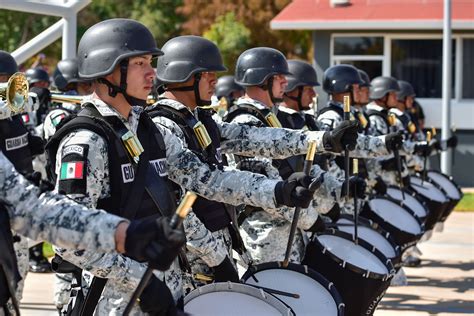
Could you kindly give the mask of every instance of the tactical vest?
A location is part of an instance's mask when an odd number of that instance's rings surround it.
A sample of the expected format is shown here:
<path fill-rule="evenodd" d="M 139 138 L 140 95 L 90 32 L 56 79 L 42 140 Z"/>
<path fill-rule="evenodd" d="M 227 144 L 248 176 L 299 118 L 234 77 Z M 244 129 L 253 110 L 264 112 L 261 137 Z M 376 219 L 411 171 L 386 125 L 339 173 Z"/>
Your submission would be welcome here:
<path fill-rule="evenodd" d="M 235 106 L 229 111 L 224 119 L 227 122 L 231 122 L 237 117 L 241 115 L 249 115 L 254 117 L 258 119 L 260 123 L 257 127 L 263 127 L 265 126 L 270 128 L 271 124 L 268 120 L 269 115 L 273 112 L 269 109 L 259 109 L 252 105 L 243 103 Z"/>
<path fill-rule="evenodd" d="M 33 155 L 29 143 L 29 133 L 23 122 L 21 115 L 16 115 L 11 117 L 11 119 L 0 120 L 0 149 L 13 164 L 16 170 L 22 174 L 25 175 L 33 172 L 33 164 L 32 166 Z"/>
<path fill-rule="evenodd" d="M 56 163 L 56 153 L 62 139 L 71 132 L 83 129 L 89 130 L 101 136 L 107 144 L 108 155 L 109 159 L 110 197 L 104 198 L 98 201 L 97 207 L 131 220 L 159 214 L 169 217 L 176 209 L 176 197 L 172 186 L 167 177 L 166 164 L 166 149 L 163 138 L 152 121 L 146 113 L 141 114 L 137 132 L 137 136 L 144 149 L 138 164 L 131 158 L 121 138 L 128 130 L 120 119 L 115 116 L 102 116 L 93 104 L 86 104 L 77 116 L 69 116 L 61 122 L 55 134 L 49 141 L 47 145 L 47 154 L 51 163 L 50 168 L 54 168 Z"/>
<path fill-rule="evenodd" d="M 411 117 L 406 113 L 399 114 L 395 112 L 389 112 L 395 114 L 402 124 L 404 128 L 404 130 L 403 132 L 408 135 L 410 135 L 416 133 L 417 129 L 416 125 L 412 122 Z"/>
<path fill-rule="evenodd" d="M 377 116 L 383 119 L 384 122 L 386 123 L 387 127 L 390 127 L 390 125 L 388 121 L 388 111 L 385 109 L 378 111 L 373 109 L 369 109 L 365 108 L 364 111 L 367 117 L 376 116 Z"/>
<path fill-rule="evenodd" d="M 159 100 L 156 106 L 147 109 L 147 113 L 153 118 L 159 116 L 167 118 L 171 120 L 177 124 L 183 133 L 189 149 L 199 157 L 201 161 L 205 163 L 213 169 L 218 169 L 222 170 L 226 164 L 222 157 L 220 150 L 220 142 L 221 136 L 218 127 L 212 117 L 214 112 L 198 108 L 197 113 L 198 119 L 185 107 L 177 109 L 169 105 L 166 101 L 171 100 Z M 212 232 L 228 227 L 232 218 L 228 215 L 227 206 L 223 203 L 209 200 L 199 196 L 193 204 L 193 211 L 196 215 L 206 227 L 206 228 Z M 206 146 L 199 138 L 203 137 L 202 133 L 205 132 L 198 124 L 202 123 L 210 138 L 211 142 Z"/>

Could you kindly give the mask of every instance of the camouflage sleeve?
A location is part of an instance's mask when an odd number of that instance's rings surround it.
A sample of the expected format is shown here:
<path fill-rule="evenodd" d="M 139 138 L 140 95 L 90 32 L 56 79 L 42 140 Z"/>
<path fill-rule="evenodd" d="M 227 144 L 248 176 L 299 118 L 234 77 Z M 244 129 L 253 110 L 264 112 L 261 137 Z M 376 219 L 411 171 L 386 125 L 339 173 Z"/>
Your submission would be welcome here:
<path fill-rule="evenodd" d="M 373 135 L 376 136 L 385 135 L 389 133 L 388 127 L 385 122 L 382 118 L 376 115 L 371 115 L 373 116 L 369 116 L 370 126 L 371 124 L 372 129 L 375 134 Z"/>
<path fill-rule="evenodd" d="M 283 159 L 292 156 L 307 153 L 308 141 L 315 141 L 317 146 L 317 151 L 324 151 L 323 136 L 325 132 L 314 132 L 265 127 L 258 127 L 248 124 L 226 123 L 219 123 L 220 129 L 223 140 L 221 146 L 224 153 L 230 153 L 244 156 L 253 157 L 257 156 L 278 159 Z"/>
<path fill-rule="evenodd" d="M 0 200 L 8 206 L 12 229 L 18 233 L 34 240 L 46 240 L 55 244 L 73 249 L 88 249 L 92 251 L 109 252 L 115 251 L 115 230 L 117 226 L 123 219 L 100 210 L 89 210 L 64 196 L 51 193 L 42 194 L 38 199 L 39 189 L 31 184 L 15 170 L 10 161 L 0 151 Z"/>
<path fill-rule="evenodd" d="M 183 222 L 184 229 L 186 234 L 186 248 L 193 253 L 202 259 L 209 267 L 213 267 L 219 265 L 225 258 L 227 254 L 227 250 L 226 246 L 223 242 L 216 239 L 212 234 L 197 217 L 193 212 L 190 212 Z"/>
<path fill-rule="evenodd" d="M 323 180 L 322 184 L 315 193 L 313 203 L 314 207 L 316 207 L 318 212 L 322 214 L 325 214 L 330 211 L 333 206 L 336 202 L 340 201 L 341 189 L 343 181 L 338 180 L 334 175 L 321 169 L 319 165 L 313 165 L 311 171 L 311 175 L 315 177 L 323 176 Z"/>
<path fill-rule="evenodd" d="M 413 154 L 415 149 L 415 145 L 417 145 L 417 142 L 412 141 L 408 140 L 404 140 L 403 144 L 402 145 L 402 149 L 400 150 L 400 154 L 403 155 L 411 155 Z M 425 141 L 424 143 L 426 143 Z"/>
<path fill-rule="evenodd" d="M 382 156 L 391 155 L 391 153 L 387 150 L 385 142 L 385 135 L 379 136 L 375 136 L 359 134 L 357 140 L 357 142 L 355 150 L 351 151 L 350 156 L 357 158 L 374 158 Z"/>
<path fill-rule="evenodd" d="M 255 174 L 248 172 L 235 170 L 229 171 L 222 171 L 218 169 L 213 170 L 207 165 L 201 162 L 198 157 L 189 150 L 185 148 L 182 141 L 178 138 L 168 129 L 157 123 L 157 127 L 162 134 L 167 148 L 166 148 L 168 175 L 170 179 L 183 187 L 209 199 L 234 205 L 247 204 L 259 207 L 276 207 L 276 202 L 274 196 L 275 187 L 278 181 L 267 178 L 261 175 Z"/>

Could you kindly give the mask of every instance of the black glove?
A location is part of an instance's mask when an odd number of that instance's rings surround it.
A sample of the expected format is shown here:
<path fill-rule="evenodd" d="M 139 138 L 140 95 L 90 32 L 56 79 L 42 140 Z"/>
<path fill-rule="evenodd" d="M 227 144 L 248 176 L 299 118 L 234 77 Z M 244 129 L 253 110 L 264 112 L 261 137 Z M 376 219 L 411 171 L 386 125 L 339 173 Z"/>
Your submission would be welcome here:
<path fill-rule="evenodd" d="M 447 141 L 447 147 L 452 148 L 456 148 L 458 144 L 458 140 L 457 136 L 453 134 Z"/>
<path fill-rule="evenodd" d="M 324 147 L 328 151 L 336 152 L 340 152 L 344 150 L 347 145 L 349 150 L 353 150 L 356 146 L 358 134 L 358 125 L 357 121 L 343 121 L 340 125 L 333 130 L 329 132 L 324 133 L 323 140 Z"/>
<path fill-rule="evenodd" d="M 428 144 L 425 142 L 421 142 L 417 144 L 416 144 L 414 149 L 414 153 L 420 156 L 426 157 L 430 155 L 432 150 L 432 147 Z"/>
<path fill-rule="evenodd" d="M 385 195 L 387 191 L 387 186 L 385 182 L 384 182 L 380 176 L 376 177 L 376 182 L 373 188 L 379 196 L 380 195 Z"/>
<path fill-rule="evenodd" d="M 409 187 L 410 185 L 410 176 L 405 176 L 407 177 L 402 178 L 402 182 L 404 187 Z"/>
<path fill-rule="evenodd" d="M 278 182 L 275 188 L 275 199 L 278 205 L 287 205 L 285 206 L 307 208 L 313 198 L 313 195 L 316 189 L 320 186 L 323 181 L 323 177 L 316 178 L 306 175 L 302 172 L 297 172 L 292 174 L 291 174 L 287 180 Z"/>
<path fill-rule="evenodd" d="M 160 280 L 154 276 L 152 277 L 140 296 L 140 300 L 139 305 L 141 310 L 146 313 L 153 316 L 173 316 L 177 315 L 177 308 L 174 301 L 173 297 L 169 289 L 164 282 Z"/>
<path fill-rule="evenodd" d="M 391 133 L 386 135 L 385 140 L 386 148 L 391 151 L 400 149 L 402 147 L 403 141 L 403 136 L 401 132 L 397 132 L 395 133 Z"/>
<path fill-rule="evenodd" d="M 318 216 L 317 220 L 316 221 L 310 228 L 305 231 L 307 231 L 315 233 L 320 232 L 324 232 L 326 228 L 326 226 L 324 221 L 321 216 Z"/>
<path fill-rule="evenodd" d="M 436 138 L 432 140 L 431 146 L 434 150 L 441 151 L 442 151 L 444 146 L 443 147 L 443 142 Z"/>
<path fill-rule="evenodd" d="M 28 137 L 29 147 L 33 156 L 39 155 L 43 153 L 44 153 L 45 142 L 44 141 L 41 137 L 35 136 L 30 133 L 28 133 Z"/>
<path fill-rule="evenodd" d="M 239 282 L 239 277 L 237 272 L 230 259 L 226 255 L 226 258 L 217 266 L 213 267 L 214 273 L 214 281 L 217 282 L 225 282 L 229 281 L 237 283 Z"/>
<path fill-rule="evenodd" d="M 340 217 L 341 211 L 340 207 L 338 203 L 334 203 L 334 204 L 330 211 L 325 214 L 324 215 L 328 217 L 333 221 L 331 222 L 336 222 Z"/>
<path fill-rule="evenodd" d="M 354 192 L 356 192 L 358 198 L 365 198 L 366 183 L 364 179 L 360 177 L 356 176 L 351 176 L 349 179 L 349 197 L 354 197 Z M 341 197 L 342 197 L 346 196 L 347 192 L 346 191 L 346 181 L 344 181 L 341 192 Z"/>
<path fill-rule="evenodd" d="M 386 160 L 380 161 L 380 164 L 383 170 L 386 171 L 396 171 L 398 170 L 397 166 L 397 162 L 395 158 L 391 158 Z"/>
<path fill-rule="evenodd" d="M 125 245 L 126 255 L 139 262 L 148 262 L 150 267 L 163 271 L 167 270 L 178 254 L 185 241 L 185 236 L 182 228 L 172 229 L 169 225 L 169 219 L 165 217 L 158 217 L 153 216 L 139 220 L 135 220 L 131 222 L 127 230 Z"/>
<path fill-rule="evenodd" d="M 54 190 L 55 185 L 47 180 L 43 180 L 41 176 L 41 173 L 36 171 L 25 175 L 25 178 L 31 182 L 40 189 L 40 193 L 42 193 Z"/>

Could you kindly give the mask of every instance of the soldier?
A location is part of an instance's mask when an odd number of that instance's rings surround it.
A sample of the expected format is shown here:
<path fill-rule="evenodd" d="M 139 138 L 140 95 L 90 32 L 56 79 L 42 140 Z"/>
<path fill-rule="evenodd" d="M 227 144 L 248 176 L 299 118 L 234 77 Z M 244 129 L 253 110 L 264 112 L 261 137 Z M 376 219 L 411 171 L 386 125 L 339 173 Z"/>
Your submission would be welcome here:
<path fill-rule="evenodd" d="M 24 113 L 23 118 L 26 124 L 31 124 L 33 128 L 42 123 L 45 115 L 49 108 L 49 92 L 50 80 L 49 75 L 44 69 L 40 68 L 31 68 L 26 71 L 25 74 L 29 83 L 30 90 L 35 93 L 40 97 L 40 105 L 35 114 L 31 113 Z"/>
<path fill-rule="evenodd" d="M 225 98 L 227 105 L 227 110 L 231 108 L 236 100 L 243 96 L 244 92 L 244 88 L 241 86 L 235 83 L 234 76 L 229 75 L 223 76 L 218 79 L 216 84 L 214 93 L 215 97 L 213 104 L 218 104 L 216 103 L 222 99 L 220 98 Z"/>
<path fill-rule="evenodd" d="M 127 210 L 126 217 L 157 216 L 161 213 L 166 215 L 173 207 L 175 197 L 169 187 L 168 178 L 203 196 L 220 201 L 231 201 L 236 204 L 272 205 L 286 204 L 307 206 L 311 198 L 311 191 L 307 188 L 313 178 L 301 176 L 291 182 L 271 180 L 261 176 L 237 172 L 224 172 L 218 169 L 214 170 L 199 160 L 192 152 L 183 149 L 181 141 L 168 130 L 153 123 L 142 109 L 153 86 L 154 71 L 151 65 L 152 57 L 162 55 L 149 30 L 136 21 L 124 19 L 110 19 L 92 26 L 84 35 L 79 44 L 78 54 L 79 74 L 81 78 L 93 81 L 94 94 L 84 103 L 84 108 L 76 118 L 63 125 L 50 141 L 51 153 L 57 152 L 56 158 L 57 188 L 76 200 L 92 207 L 99 205 L 109 211 L 120 209 Z M 79 253 L 59 248 L 59 253 L 63 258 L 96 275 L 109 280 L 96 309 L 98 313 L 120 312 L 145 270 L 146 266 L 123 256 L 109 256 L 87 252 Z M 174 297 L 169 295 L 169 291 L 160 287 L 161 282 L 156 278 L 148 285 L 150 290 L 158 286 L 167 296 L 160 301 L 156 296 L 141 296 L 141 306 L 151 305 L 152 309 L 141 310 L 145 312 L 165 311 L 174 308 L 174 300 L 178 301 L 182 295 L 180 274 L 175 264 L 172 269 L 158 277 L 164 278 Z M 128 204 L 138 207 L 132 212 L 122 206 Z M 308 140 L 303 138 L 297 145 L 304 146 Z M 136 307 L 133 313 L 141 313 Z M 144 293 L 151 293 L 146 288 Z"/>

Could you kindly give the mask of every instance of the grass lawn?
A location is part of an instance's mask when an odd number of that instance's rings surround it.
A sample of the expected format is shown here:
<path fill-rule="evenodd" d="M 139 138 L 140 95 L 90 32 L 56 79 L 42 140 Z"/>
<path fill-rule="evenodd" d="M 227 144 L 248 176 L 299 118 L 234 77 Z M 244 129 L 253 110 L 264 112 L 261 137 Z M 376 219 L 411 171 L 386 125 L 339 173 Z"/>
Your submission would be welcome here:
<path fill-rule="evenodd" d="M 457 206 L 456 205 L 455 211 L 461 211 L 463 212 L 474 211 L 474 193 L 466 193 L 463 198 Z"/>

